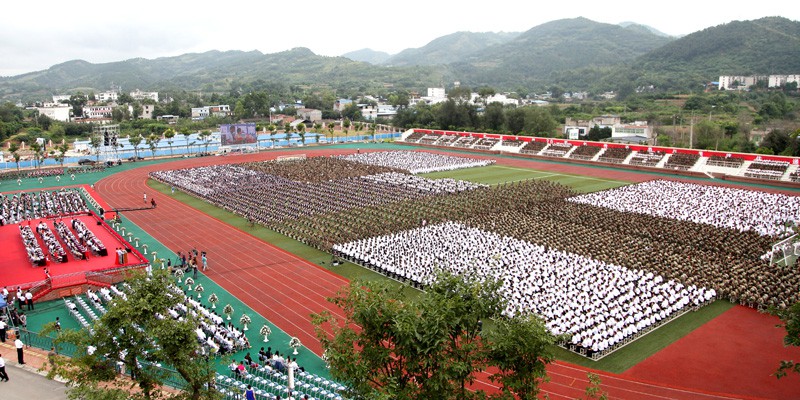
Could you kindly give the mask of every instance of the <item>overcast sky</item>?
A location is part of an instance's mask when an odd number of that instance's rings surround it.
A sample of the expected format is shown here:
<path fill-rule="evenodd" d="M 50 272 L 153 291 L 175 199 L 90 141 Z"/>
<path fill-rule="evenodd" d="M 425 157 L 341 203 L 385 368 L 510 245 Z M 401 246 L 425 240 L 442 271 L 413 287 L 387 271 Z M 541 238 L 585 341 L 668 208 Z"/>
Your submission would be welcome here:
<path fill-rule="evenodd" d="M 75 59 L 98 63 L 138 58 L 153 58 L 214 50 L 258 50 L 264 53 L 273 53 L 297 47 L 306 47 L 320 55 L 337 56 L 353 50 L 369 48 L 394 54 L 406 48 L 421 47 L 437 37 L 460 31 L 485 32 L 522 32 L 548 21 L 582 16 L 595 21 L 614 24 L 630 21 L 651 26 L 669 35 L 683 35 L 735 20 L 750 20 L 768 16 L 780 16 L 800 21 L 800 8 L 785 0 L 765 0 L 753 3 L 721 4 L 717 2 L 677 0 L 657 2 L 644 1 L 586 0 L 560 1 L 462 0 L 448 1 L 426 0 L 382 1 L 312 0 L 290 1 L 273 0 L 171 1 L 140 0 L 136 1 L 79 2 L 43 0 L 33 3 L 15 1 L 4 3 L 0 15 L 0 77 L 46 69 L 53 65 Z"/>

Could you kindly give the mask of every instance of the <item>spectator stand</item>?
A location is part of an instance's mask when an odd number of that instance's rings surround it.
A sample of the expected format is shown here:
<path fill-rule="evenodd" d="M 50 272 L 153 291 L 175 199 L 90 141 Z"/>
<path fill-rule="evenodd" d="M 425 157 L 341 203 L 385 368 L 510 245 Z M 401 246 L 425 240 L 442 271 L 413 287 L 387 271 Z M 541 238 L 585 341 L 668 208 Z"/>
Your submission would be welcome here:
<path fill-rule="evenodd" d="M 585 160 L 594 161 L 600 153 L 603 148 L 595 146 L 581 145 L 583 146 L 575 146 L 575 149 L 570 153 L 569 158 L 581 160 Z"/>
<path fill-rule="evenodd" d="M 743 172 L 743 176 L 753 178 L 772 180 L 781 180 L 791 164 L 785 161 L 761 160 L 757 160 L 745 164 L 747 165 Z"/>

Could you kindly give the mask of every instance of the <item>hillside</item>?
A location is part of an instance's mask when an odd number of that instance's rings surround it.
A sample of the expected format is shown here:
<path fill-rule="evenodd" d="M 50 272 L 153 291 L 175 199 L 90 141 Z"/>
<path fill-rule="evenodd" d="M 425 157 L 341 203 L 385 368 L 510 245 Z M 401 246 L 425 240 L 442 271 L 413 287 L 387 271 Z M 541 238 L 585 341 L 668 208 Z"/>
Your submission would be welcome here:
<path fill-rule="evenodd" d="M 369 63 L 375 65 L 380 64 L 384 62 L 391 57 L 391 54 L 382 51 L 378 51 L 367 48 L 342 54 L 342 57 L 347 58 L 354 61 L 364 62 Z"/>
<path fill-rule="evenodd" d="M 682 71 L 677 77 L 683 86 L 699 84 L 705 81 L 716 80 L 720 75 L 781 74 L 797 74 L 800 69 L 800 22 L 778 17 L 770 17 L 751 21 L 735 21 L 693 33 L 654 50 L 639 58 L 632 70 L 642 78 L 665 81 L 664 76 L 667 71 Z"/>
<path fill-rule="evenodd" d="M 548 84 L 548 78 L 551 73 L 588 67 L 600 68 L 624 64 L 652 50 L 669 43 L 671 39 L 658 36 L 645 30 L 595 22 L 584 18 L 574 18 L 554 21 L 535 27 L 506 43 L 489 48 L 482 52 L 474 54 L 462 62 L 453 65 L 456 72 L 463 75 L 462 81 L 472 85 L 505 86 L 515 84 L 519 87 L 534 87 Z"/>
<path fill-rule="evenodd" d="M 499 91 L 523 90 L 527 92 L 538 91 L 555 85 L 567 90 L 586 90 L 597 92 L 616 90 L 625 85 L 654 85 L 659 90 L 698 89 L 702 83 L 715 80 L 721 75 L 799 73 L 800 66 L 800 23 L 779 17 L 771 17 L 752 21 L 737 21 L 705 29 L 677 39 L 659 36 L 643 25 L 631 24 L 626 27 L 595 22 L 584 18 L 557 20 L 537 26 L 523 33 L 481 33 L 459 32 L 439 38 L 420 48 L 408 49 L 389 58 L 381 65 L 370 65 L 368 58 L 381 56 L 381 52 L 366 50 L 348 53 L 349 57 L 323 57 L 303 47 L 266 55 L 258 51 L 213 51 L 152 59 L 139 58 L 116 62 L 96 64 L 75 60 L 56 65 L 46 70 L 0 79 L 0 99 L 15 101 L 43 100 L 54 94 L 107 90 L 112 83 L 126 90 L 172 90 L 229 92 L 256 82 L 328 88 L 348 92 L 392 88 L 418 90 L 456 81 L 471 87 L 490 86 Z"/>
<path fill-rule="evenodd" d="M 470 55 L 507 42 L 516 37 L 520 33 L 492 32 L 477 33 L 471 32 L 458 32 L 437 38 L 423 47 L 406 49 L 384 61 L 383 65 L 396 66 L 423 65 L 448 64 L 460 61 Z"/>

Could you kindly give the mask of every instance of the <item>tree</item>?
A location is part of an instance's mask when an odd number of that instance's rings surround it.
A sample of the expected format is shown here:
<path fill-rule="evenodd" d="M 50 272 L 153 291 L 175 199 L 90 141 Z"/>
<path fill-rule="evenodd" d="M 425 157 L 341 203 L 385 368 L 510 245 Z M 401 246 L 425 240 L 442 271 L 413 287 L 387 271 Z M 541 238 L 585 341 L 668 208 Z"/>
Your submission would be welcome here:
<path fill-rule="evenodd" d="M 152 158 L 155 158 L 155 153 L 159 139 L 159 137 L 155 134 L 151 133 L 146 139 L 145 141 L 151 152 Z"/>
<path fill-rule="evenodd" d="M 57 152 L 55 156 L 55 158 L 60 164 L 63 169 L 63 167 L 64 162 L 65 158 L 65 154 L 69 149 L 69 145 L 65 142 L 60 145 L 56 146 L 56 150 Z"/>
<path fill-rule="evenodd" d="M 55 344 L 68 343 L 74 345 L 78 352 L 73 358 L 58 358 L 54 369 L 48 372 L 50 376 L 62 376 L 68 380 L 71 394 L 94 393 L 100 398 L 119 398 L 120 393 L 130 391 L 130 382 L 118 379 L 115 368 L 117 363 L 122 363 L 139 389 L 139 393 L 126 395 L 144 399 L 217 399 L 217 394 L 208 389 L 215 376 L 213 365 L 208 362 L 206 352 L 201 348 L 194 331 L 198 323 L 195 317 L 188 315 L 181 320 L 169 318 L 158 318 L 157 315 L 169 315 L 166 311 L 184 300 L 179 296 L 169 296 L 171 280 L 166 270 L 156 270 L 150 278 L 142 276 L 128 281 L 130 286 L 126 298 L 118 298 L 108 306 L 108 311 L 93 323 L 92 329 L 58 331 Z M 174 394 L 161 390 L 166 377 L 162 369 L 155 367 L 157 363 L 174 369 L 186 383 L 182 394 Z M 46 335 L 53 330 L 52 326 L 43 331 Z"/>
<path fill-rule="evenodd" d="M 501 384 L 507 394 L 515 393 L 520 400 L 536 399 L 539 392 L 539 385 L 547 379 L 545 366 L 553 361 L 553 356 L 548 348 L 555 343 L 553 336 L 547 331 L 543 321 L 535 315 L 529 315 L 516 318 L 497 320 L 494 327 L 488 334 L 488 351 L 495 367 L 499 370 L 491 376 L 492 380 Z M 541 340 L 527 340 L 533 337 Z"/>
<path fill-rule="evenodd" d="M 342 122 L 342 126 L 344 134 L 347 135 L 349 129 L 351 125 L 351 120 L 348 118 L 344 118 Z"/>
<path fill-rule="evenodd" d="M 167 142 L 170 149 L 170 155 L 172 158 L 173 154 L 173 150 L 172 148 L 173 142 L 173 138 L 175 137 L 176 133 L 172 128 L 169 128 L 164 131 L 163 135 Z"/>
<path fill-rule="evenodd" d="M 18 152 L 20 148 L 18 144 L 16 143 L 11 143 L 8 149 L 12 156 L 12 157 L 15 161 L 15 163 L 17 171 L 19 171 L 19 163 L 21 156 Z"/>
<path fill-rule="evenodd" d="M 303 146 L 305 145 L 305 141 L 306 127 L 304 123 L 299 123 L 296 127 L 297 130 L 301 140 L 301 142 Z"/>
<path fill-rule="evenodd" d="M 497 132 L 502 130 L 505 125 L 506 120 L 505 111 L 503 106 L 500 102 L 495 102 L 490 104 L 485 107 L 484 116 L 484 125 L 486 129 L 493 132 Z"/>
<path fill-rule="evenodd" d="M 143 137 L 138 133 L 136 133 L 135 136 L 130 137 L 129 140 L 130 144 L 133 146 L 135 154 L 135 159 L 138 159 L 138 147 L 142 142 L 143 141 Z"/>
<path fill-rule="evenodd" d="M 202 130 L 199 135 L 202 140 L 203 140 L 205 147 L 205 153 L 208 153 L 208 147 L 210 143 L 211 139 L 211 131 L 209 130 Z"/>
<path fill-rule="evenodd" d="M 88 99 L 86 97 L 82 92 L 79 92 L 74 95 L 70 96 L 69 103 L 72 108 L 72 116 L 79 117 L 83 116 L 83 106 L 87 103 Z"/>
<path fill-rule="evenodd" d="M 784 338 L 784 346 L 800 346 L 800 301 L 790 307 L 783 310 L 772 310 L 772 313 L 778 316 L 782 321 L 782 325 L 786 331 L 786 335 Z M 782 360 L 778 369 L 774 375 L 779 379 L 785 377 L 789 371 L 800 374 L 800 363 L 793 360 Z"/>
<path fill-rule="evenodd" d="M 379 282 L 354 281 L 329 300 L 341 308 L 345 316 L 341 321 L 328 312 L 312 316 L 316 334 L 323 347 L 334 378 L 346 384 L 355 398 L 430 399 L 469 399 L 482 397 L 486 393 L 469 391 L 468 386 L 474 381 L 476 373 L 496 365 L 508 378 L 500 382 L 506 391 L 526 390 L 535 394 L 535 387 L 543 376 L 544 366 L 552 357 L 546 352 L 539 352 L 554 340 L 537 319 L 521 320 L 491 334 L 484 333 L 482 321 L 500 317 L 504 304 L 499 294 L 500 283 L 496 281 L 480 281 L 442 272 L 427 289 L 427 295 L 415 300 L 405 300 L 400 290 Z M 519 369 L 509 355 L 498 355 L 499 350 L 508 349 L 531 351 L 518 361 Z M 535 377 L 521 376 L 528 371 L 543 372 Z M 511 339 L 510 334 L 521 335 Z"/>
<path fill-rule="evenodd" d="M 32 141 L 30 145 L 30 148 L 33 153 L 35 162 L 36 162 L 36 168 L 39 168 L 42 156 L 42 152 L 44 151 L 44 146 L 38 143 L 40 142 L 37 141 Z"/>

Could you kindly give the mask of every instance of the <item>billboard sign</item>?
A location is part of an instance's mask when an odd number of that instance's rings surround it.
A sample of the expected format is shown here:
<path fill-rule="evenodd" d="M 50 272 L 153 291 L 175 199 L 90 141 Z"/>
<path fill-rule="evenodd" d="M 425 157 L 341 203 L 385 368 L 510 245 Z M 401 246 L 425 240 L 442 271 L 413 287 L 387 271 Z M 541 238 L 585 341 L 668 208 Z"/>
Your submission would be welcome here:
<path fill-rule="evenodd" d="M 246 123 L 242 124 L 226 124 L 220 125 L 221 145 L 224 146 L 230 145 L 253 144 L 257 142 L 257 132 L 255 123 Z"/>

